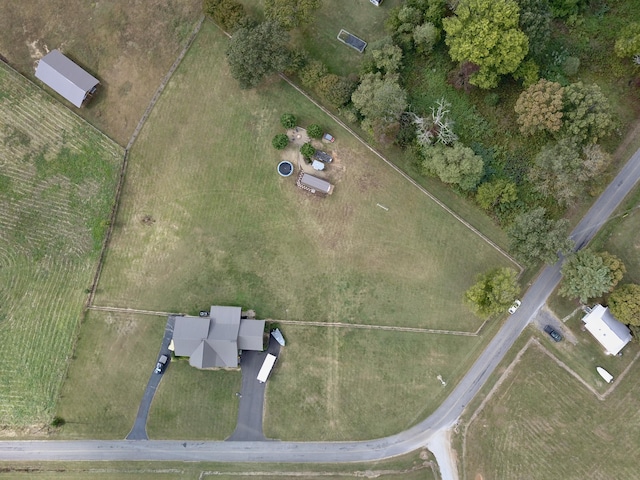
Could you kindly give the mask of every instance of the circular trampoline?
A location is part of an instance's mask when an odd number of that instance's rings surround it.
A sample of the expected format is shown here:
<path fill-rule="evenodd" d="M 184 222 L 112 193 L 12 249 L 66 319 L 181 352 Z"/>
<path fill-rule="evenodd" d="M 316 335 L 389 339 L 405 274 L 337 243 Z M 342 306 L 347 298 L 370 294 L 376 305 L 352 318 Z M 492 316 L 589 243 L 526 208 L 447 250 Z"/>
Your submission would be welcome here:
<path fill-rule="evenodd" d="M 281 161 L 278 165 L 277 169 L 279 174 L 284 177 L 286 177 L 290 176 L 293 172 L 294 168 L 291 162 L 287 161 Z"/>

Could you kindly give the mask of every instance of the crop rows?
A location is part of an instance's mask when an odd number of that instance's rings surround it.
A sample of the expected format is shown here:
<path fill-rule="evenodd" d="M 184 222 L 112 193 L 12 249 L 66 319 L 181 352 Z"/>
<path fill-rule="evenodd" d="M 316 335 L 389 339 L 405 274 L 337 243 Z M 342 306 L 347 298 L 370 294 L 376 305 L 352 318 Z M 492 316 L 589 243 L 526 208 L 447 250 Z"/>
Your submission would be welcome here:
<path fill-rule="evenodd" d="M 55 404 L 72 350 L 86 295 L 85 291 L 92 279 L 101 239 L 95 237 L 102 234 L 113 198 L 118 167 L 122 157 L 121 148 L 17 74 L 0 63 L 0 333 L 3 339 L 3 354 L 0 358 L 0 425 L 21 426 L 49 422 L 54 412 Z"/>

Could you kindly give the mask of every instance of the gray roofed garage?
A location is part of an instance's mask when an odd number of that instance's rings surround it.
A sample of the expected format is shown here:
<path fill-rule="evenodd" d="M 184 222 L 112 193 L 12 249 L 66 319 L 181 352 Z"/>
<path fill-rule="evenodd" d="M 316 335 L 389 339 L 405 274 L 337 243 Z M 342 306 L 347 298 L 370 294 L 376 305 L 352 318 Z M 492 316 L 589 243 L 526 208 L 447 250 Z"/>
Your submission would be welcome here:
<path fill-rule="evenodd" d="M 35 72 L 35 76 L 44 83 L 77 107 L 81 107 L 87 97 L 94 92 L 97 86 L 100 82 L 95 78 L 57 50 L 53 50 L 40 60 Z"/>

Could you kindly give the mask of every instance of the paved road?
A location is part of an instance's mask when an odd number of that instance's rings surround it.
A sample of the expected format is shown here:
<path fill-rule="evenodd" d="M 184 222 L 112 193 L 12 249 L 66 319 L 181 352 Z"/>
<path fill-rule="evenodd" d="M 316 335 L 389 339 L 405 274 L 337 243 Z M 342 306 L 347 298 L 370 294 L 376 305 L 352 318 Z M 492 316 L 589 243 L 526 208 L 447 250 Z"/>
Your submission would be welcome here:
<path fill-rule="evenodd" d="M 267 354 L 279 355 L 280 346 L 276 340 L 269 336 L 269 344 L 267 350 L 263 352 L 249 351 L 243 351 L 241 358 L 242 383 L 237 425 L 234 433 L 226 440 L 231 441 L 255 441 L 266 440 L 263 431 L 263 414 L 266 383 L 261 383 L 257 380 L 257 376 Z"/>
<path fill-rule="evenodd" d="M 147 440 L 146 424 L 151 404 L 159 384 L 164 374 L 169 367 L 168 363 L 162 374 L 154 374 L 155 363 L 150 366 L 150 377 L 142 399 L 139 408 L 134 424 L 132 429 L 126 438 L 129 440 Z M 158 358 L 164 353 L 170 360 L 171 356 L 168 347 L 172 338 L 175 322 L 175 318 L 172 314 L 168 318 Z"/>
<path fill-rule="evenodd" d="M 0 441 L 0 460 L 28 461 L 93 460 L 105 461 L 134 460 L 256 462 L 293 462 L 300 463 L 373 461 L 407 453 L 423 447 L 437 431 L 451 426 L 459 417 L 466 406 L 482 387 L 518 336 L 545 302 L 560 280 L 560 262 L 544 269 L 523 298 L 522 305 L 518 311 L 510 317 L 464 377 L 438 409 L 429 417 L 417 425 L 399 434 L 384 438 L 361 442 L 194 442 L 156 441 Z M 581 221 L 572 234 L 578 249 L 587 244 L 637 182 L 640 175 L 640 149 L 634 155 Z"/>

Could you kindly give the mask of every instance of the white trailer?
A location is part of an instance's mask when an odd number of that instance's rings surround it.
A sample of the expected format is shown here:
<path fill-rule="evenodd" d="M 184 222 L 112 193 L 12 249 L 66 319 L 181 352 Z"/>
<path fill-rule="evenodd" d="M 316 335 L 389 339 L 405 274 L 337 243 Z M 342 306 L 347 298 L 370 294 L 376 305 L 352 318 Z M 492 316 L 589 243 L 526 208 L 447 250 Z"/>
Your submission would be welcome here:
<path fill-rule="evenodd" d="M 267 380 L 276 361 L 277 357 L 271 354 L 267 354 L 262 366 L 258 374 L 257 379 L 260 383 L 265 383 Z"/>

